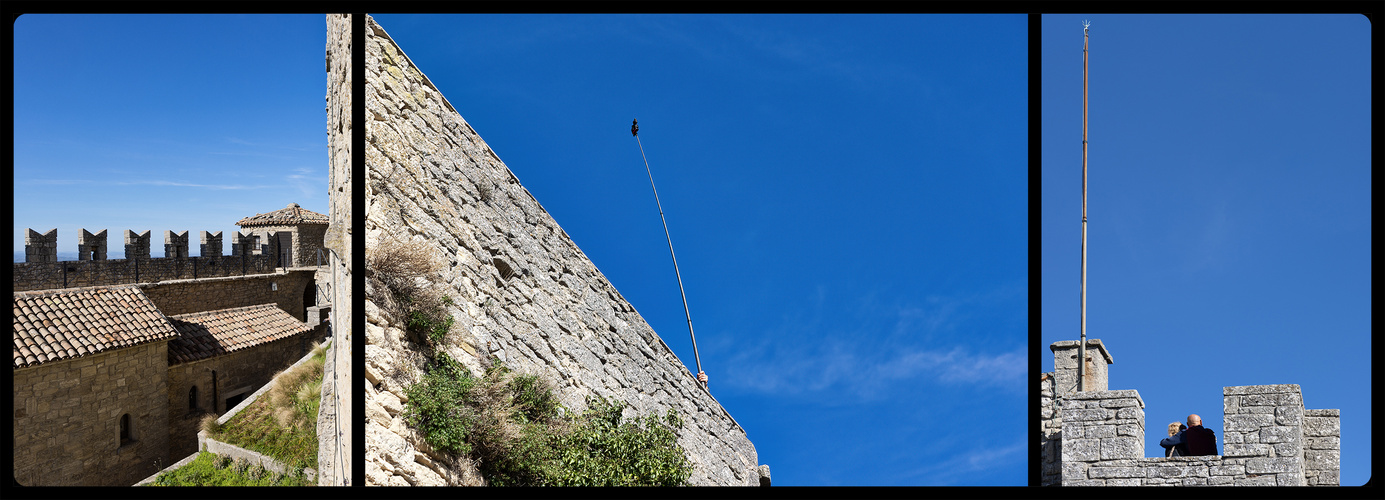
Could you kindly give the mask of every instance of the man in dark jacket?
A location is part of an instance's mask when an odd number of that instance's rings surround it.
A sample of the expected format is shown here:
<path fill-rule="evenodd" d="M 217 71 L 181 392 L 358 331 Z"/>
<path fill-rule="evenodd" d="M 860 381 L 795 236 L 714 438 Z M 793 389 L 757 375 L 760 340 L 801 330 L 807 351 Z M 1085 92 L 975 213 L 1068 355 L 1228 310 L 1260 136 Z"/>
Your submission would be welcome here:
<path fill-rule="evenodd" d="M 1200 416 L 1193 414 L 1188 417 L 1188 429 L 1183 432 L 1184 440 L 1188 451 L 1187 456 L 1217 455 L 1216 437 L 1213 431 L 1202 427 Z"/>
<path fill-rule="evenodd" d="M 1173 447 L 1180 456 L 1192 456 L 1217 455 L 1215 433 L 1209 429 L 1202 427 L 1200 415 L 1192 414 L 1187 419 L 1188 428 L 1171 437 L 1163 439 L 1160 444 L 1165 448 Z"/>

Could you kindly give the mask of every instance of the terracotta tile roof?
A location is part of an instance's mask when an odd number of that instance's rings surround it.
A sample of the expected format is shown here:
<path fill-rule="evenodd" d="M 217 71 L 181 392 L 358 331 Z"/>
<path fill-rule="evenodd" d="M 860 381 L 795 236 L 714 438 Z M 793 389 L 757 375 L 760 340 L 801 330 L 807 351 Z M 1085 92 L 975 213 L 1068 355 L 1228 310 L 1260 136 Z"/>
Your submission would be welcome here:
<path fill-rule="evenodd" d="M 300 334 L 312 329 L 273 304 L 253 306 L 171 316 L 170 320 L 181 336 L 168 343 L 169 365 L 209 358 Z"/>
<path fill-rule="evenodd" d="M 297 203 L 290 203 L 286 208 L 241 219 L 236 224 L 242 227 L 281 225 L 314 224 L 328 224 L 329 220 L 326 215 L 301 208 Z"/>
<path fill-rule="evenodd" d="M 14 293 L 14 368 L 30 367 L 48 362 L 85 356 L 107 351 L 177 337 L 177 331 L 143 292 L 135 286 L 96 287 Z"/>

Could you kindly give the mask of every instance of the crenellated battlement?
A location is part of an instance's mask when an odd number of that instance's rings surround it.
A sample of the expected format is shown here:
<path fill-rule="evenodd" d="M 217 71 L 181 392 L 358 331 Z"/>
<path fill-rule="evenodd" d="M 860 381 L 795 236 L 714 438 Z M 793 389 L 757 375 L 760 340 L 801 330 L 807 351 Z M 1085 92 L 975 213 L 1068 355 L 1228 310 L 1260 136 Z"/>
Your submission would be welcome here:
<path fill-rule="evenodd" d="M 1040 375 L 1041 435 L 1041 484 L 1072 486 L 1156 486 L 1160 485 L 1229 486 L 1337 486 L 1340 481 L 1340 411 L 1336 409 L 1305 409 L 1300 385 L 1290 384 L 1223 387 L 1224 423 L 1222 441 L 1216 446 L 1221 455 L 1177 457 L 1145 457 L 1145 404 L 1137 390 L 1107 390 L 1107 366 L 1113 360 L 1100 340 L 1088 340 L 1085 360 L 1078 361 L 1078 341 L 1053 342 L 1055 370 Z M 1084 391 L 1076 391 L 1078 363 L 1086 362 Z"/>
<path fill-rule="evenodd" d="M 26 229 L 26 262 L 14 264 L 13 291 L 19 291 L 137 283 L 274 273 L 276 268 L 284 267 L 276 238 L 266 238 L 264 244 L 256 245 L 256 236 L 238 231 L 233 235 L 232 255 L 224 257 L 222 232 L 200 231 L 200 257 L 189 256 L 189 231 L 164 231 L 164 258 L 151 257 L 151 231 L 124 230 L 125 259 L 108 259 L 108 230 L 93 233 L 81 228 L 77 240 L 78 261 L 59 261 L 57 257 L 58 237 L 56 228 L 43 233 Z"/>

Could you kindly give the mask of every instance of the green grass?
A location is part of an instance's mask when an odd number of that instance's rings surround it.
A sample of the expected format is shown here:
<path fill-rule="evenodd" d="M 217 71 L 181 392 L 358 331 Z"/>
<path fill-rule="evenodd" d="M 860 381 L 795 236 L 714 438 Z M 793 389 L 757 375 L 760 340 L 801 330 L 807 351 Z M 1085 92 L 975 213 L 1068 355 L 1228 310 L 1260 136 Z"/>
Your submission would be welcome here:
<path fill-rule="evenodd" d="M 267 455 L 291 467 L 302 468 L 317 468 L 318 440 L 316 434 L 316 423 L 327 343 L 314 350 L 314 355 L 310 360 L 280 375 L 275 386 L 223 425 L 209 425 L 205 427 L 214 439 Z"/>
<path fill-rule="evenodd" d="M 232 461 L 227 457 L 205 452 L 199 453 L 198 457 L 188 464 L 172 471 L 160 473 L 154 482 L 148 483 L 149 486 L 314 486 L 300 470 L 295 473 L 283 475 L 264 469 L 258 465 L 251 466 L 244 462 Z"/>

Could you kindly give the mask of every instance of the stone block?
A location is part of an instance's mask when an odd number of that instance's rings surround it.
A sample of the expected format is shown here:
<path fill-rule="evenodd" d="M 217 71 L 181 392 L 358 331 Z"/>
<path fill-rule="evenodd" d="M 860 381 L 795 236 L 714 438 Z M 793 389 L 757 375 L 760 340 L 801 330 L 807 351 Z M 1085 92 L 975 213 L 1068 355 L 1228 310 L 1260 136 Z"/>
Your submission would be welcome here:
<path fill-rule="evenodd" d="M 1301 393 L 1300 387 L 1296 384 L 1279 384 L 1277 385 L 1228 386 L 1223 388 L 1224 395 L 1266 394 L 1267 393 L 1282 393 L 1286 392 Z"/>
<path fill-rule="evenodd" d="M 1257 414 L 1243 415 L 1231 415 L 1224 418 L 1225 429 L 1227 432 L 1236 431 L 1258 431 L 1260 428 L 1273 425 L 1274 419 L 1273 415 Z"/>
<path fill-rule="evenodd" d="M 1073 439 L 1069 438 L 1064 440 L 1062 451 L 1062 459 L 1065 464 L 1072 462 L 1081 462 L 1096 461 L 1101 459 L 1101 439 Z"/>
<path fill-rule="evenodd" d="M 1099 408 L 1095 409 L 1069 409 L 1065 408 L 1063 411 L 1063 420 L 1065 424 L 1069 422 L 1099 422 L 1111 419 L 1114 415 L 1113 411 Z"/>
<path fill-rule="evenodd" d="M 1207 481 L 1207 485 L 1212 486 L 1231 486 L 1235 484 L 1236 478 L 1229 476 L 1210 476 Z"/>
<path fill-rule="evenodd" d="M 1135 424 L 1121 424 L 1117 426 L 1117 436 L 1143 436 L 1144 430 L 1142 426 Z"/>
<path fill-rule="evenodd" d="M 1110 459 L 1133 458 L 1143 457 L 1144 443 L 1142 437 L 1114 437 L 1101 439 L 1101 459 L 1106 460 Z"/>
<path fill-rule="evenodd" d="M 1295 457 L 1278 457 L 1274 458 L 1254 458 L 1246 461 L 1246 470 L 1247 474 L 1259 474 L 1278 473 L 1295 472 L 1300 471 L 1303 464 L 1302 460 Z"/>
<path fill-rule="evenodd" d="M 1106 486 L 1140 486 L 1142 479 L 1140 478 L 1113 478 L 1106 480 Z"/>
<path fill-rule="evenodd" d="M 1293 472 L 1291 473 L 1282 473 L 1276 475 L 1276 486 L 1307 486 L 1301 474 L 1297 472 Z"/>
<path fill-rule="evenodd" d="M 1286 405 L 1276 406 L 1275 415 L 1275 421 L 1277 425 L 1286 426 L 1301 426 L 1303 410 L 1300 406 Z"/>
<path fill-rule="evenodd" d="M 1095 479 L 1118 478 L 1144 478 L 1146 475 L 1144 468 L 1136 467 L 1106 467 L 1094 466 L 1088 469 L 1089 477 Z"/>
<path fill-rule="evenodd" d="M 1258 442 L 1263 443 L 1297 442 L 1299 438 L 1299 427 L 1271 426 L 1261 428 L 1258 437 Z"/>
<path fill-rule="evenodd" d="M 1245 466 L 1237 464 L 1239 465 L 1213 465 L 1208 468 L 1209 475 L 1214 476 L 1239 476 L 1245 474 Z"/>
<path fill-rule="evenodd" d="M 1271 451 L 1270 445 L 1257 443 L 1255 444 L 1225 444 L 1224 456 L 1231 457 L 1268 457 Z"/>
<path fill-rule="evenodd" d="M 1329 418 L 1313 417 L 1304 419 L 1303 434 L 1306 436 L 1340 436 L 1340 418 Z"/>
<path fill-rule="evenodd" d="M 1304 450 L 1304 458 L 1306 469 L 1327 470 L 1340 470 L 1340 453 L 1336 450 L 1310 450 Z"/>
<path fill-rule="evenodd" d="M 1340 449 L 1340 438 L 1336 437 L 1310 437 L 1305 439 L 1307 449 L 1326 450 L 1336 450 Z"/>
<path fill-rule="evenodd" d="M 1116 425 L 1086 425 L 1084 428 L 1083 438 L 1111 438 L 1116 437 Z"/>
<path fill-rule="evenodd" d="M 1274 455 L 1279 457 L 1292 456 L 1298 456 L 1303 450 L 1300 443 L 1295 441 L 1271 444 L 1271 447 L 1274 452 Z"/>

